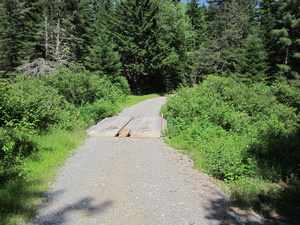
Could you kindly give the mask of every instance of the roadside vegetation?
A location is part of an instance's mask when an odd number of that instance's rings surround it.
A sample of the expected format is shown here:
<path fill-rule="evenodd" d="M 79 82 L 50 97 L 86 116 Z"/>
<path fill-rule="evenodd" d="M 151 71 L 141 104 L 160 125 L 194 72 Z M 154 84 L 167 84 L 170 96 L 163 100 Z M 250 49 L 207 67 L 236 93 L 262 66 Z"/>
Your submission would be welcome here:
<path fill-rule="evenodd" d="M 169 96 L 167 103 L 162 110 L 168 122 L 167 136 L 171 145 L 176 148 L 181 149 L 195 161 L 195 167 L 229 184 L 229 191 L 234 204 L 246 209 L 252 209 L 269 218 L 280 217 L 290 218 L 294 221 L 299 221 L 300 200 L 299 196 L 300 186 L 300 172 L 299 168 L 300 156 L 300 134 L 299 119 L 300 105 L 299 90 L 283 83 L 275 83 L 270 86 L 263 83 L 244 84 L 234 77 L 225 77 L 209 76 L 197 87 L 179 89 L 173 96 Z"/>
<path fill-rule="evenodd" d="M 36 206 L 40 203 L 44 192 L 54 180 L 57 170 L 74 151 L 77 147 L 84 143 L 86 136 L 85 130 L 89 127 L 105 117 L 114 115 L 123 109 L 146 99 L 158 96 L 154 94 L 143 96 L 129 95 L 129 86 L 125 79 L 113 84 L 107 77 L 80 69 L 76 68 L 76 72 L 63 67 L 49 77 L 35 78 L 19 75 L 13 79 L 6 79 L 1 82 L 0 94 L 1 98 L 0 137 L 0 146 L 1 150 L 0 159 L 0 224 L 14 224 L 27 223 L 36 212 Z"/>
<path fill-rule="evenodd" d="M 282 216 L 294 222 L 299 220 L 300 210 L 299 201 L 299 158 L 300 58 L 300 0 L 210 0 L 203 1 L 189 0 L 184 3 L 176 0 L 119 0 L 72 0 L 68 1 L 54 0 L 2 0 L 0 4 L 0 187 L 0 223 L 6 223 L 19 215 L 28 219 L 33 208 L 26 203 L 27 197 L 37 193 L 39 189 L 31 188 L 32 183 L 43 183 L 40 178 L 31 179 L 32 169 L 43 167 L 44 157 L 51 161 L 47 154 L 55 154 L 59 144 L 53 141 L 58 134 L 61 143 L 70 140 L 65 149 L 73 148 L 84 139 L 83 130 L 105 117 L 112 115 L 144 98 L 132 96 L 156 93 L 173 93 L 163 111 L 167 117 L 169 126 L 167 134 L 172 145 L 188 152 L 194 159 L 197 167 L 230 185 L 230 192 L 235 203 L 267 216 Z M 31 166 L 34 160 L 37 166 Z"/>

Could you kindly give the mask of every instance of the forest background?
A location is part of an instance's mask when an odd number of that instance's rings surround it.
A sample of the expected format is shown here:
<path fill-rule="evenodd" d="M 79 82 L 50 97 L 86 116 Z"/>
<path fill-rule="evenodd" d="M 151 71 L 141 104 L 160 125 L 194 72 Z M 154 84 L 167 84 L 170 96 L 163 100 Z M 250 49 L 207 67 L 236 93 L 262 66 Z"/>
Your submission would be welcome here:
<path fill-rule="evenodd" d="M 184 150 L 195 160 L 195 166 L 225 182 L 235 204 L 258 212 L 270 218 L 287 218 L 293 222 L 299 221 L 300 210 L 299 199 L 300 156 L 299 123 L 300 97 L 299 93 L 300 81 L 300 2 L 296 0 L 207 0 L 204 5 L 195 0 L 184 3 L 174 0 L 122 0 L 118 1 L 106 0 L 0 0 L 0 148 L 0 183 L 3 187 L 0 193 L 1 215 L 24 214 L 19 206 L 6 199 L 12 188 L 12 181 L 24 179 L 27 175 L 26 161 L 40 152 L 47 152 L 47 148 L 38 143 L 41 137 L 61 132 L 73 132 L 91 125 L 103 118 L 119 111 L 121 103 L 127 99 L 129 94 L 174 93 L 162 110 L 168 121 L 169 126 L 166 134 L 171 145 Z"/>

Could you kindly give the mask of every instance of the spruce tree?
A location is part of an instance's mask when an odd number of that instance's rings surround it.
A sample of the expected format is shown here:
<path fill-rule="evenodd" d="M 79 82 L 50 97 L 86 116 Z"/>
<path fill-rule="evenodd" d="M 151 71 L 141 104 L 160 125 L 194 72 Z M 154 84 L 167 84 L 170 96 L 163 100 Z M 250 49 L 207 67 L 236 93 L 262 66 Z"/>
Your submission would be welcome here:
<path fill-rule="evenodd" d="M 205 40 L 207 39 L 206 34 L 207 25 L 206 20 L 206 13 L 207 9 L 205 5 L 200 6 L 198 2 L 198 0 L 192 0 L 186 4 L 186 13 L 188 16 L 191 24 L 195 33 L 195 45 L 198 46 Z"/>
<path fill-rule="evenodd" d="M 192 42 L 190 36 L 191 29 L 182 3 L 169 1 L 147 0 L 143 1 L 129 0 L 123 1 L 117 2 L 115 19 L 110 20 L 114 29 L 114 39 L 117 45 L 117 49 L 120 55 L 122 64 L 122 74 L 128 79 L 132 89 L 137 93 L 150 92 L 164 92 L 175 88 L 184 81 L 187 76 L 185 70 L 187 66 L 188 54 L 187 54 L 189 42 Z"/>
<path fill-rule="evenodd" d="M 276 25 L 272 31 L 276 41 L 279 48 L 277 52 L 280 57 L 280 61 L 278 67 L 281 72 L 281 76 L 285 79 L 289 80 L 291 79 L 296 80 L 300 80 L 300 70 L 299 66 L 300 62 L 300 2 L 295 0 L 282 0 L 278 9 L 279 19 Z"/>
<path fill-rule="evenodd" d="M 199 70 L 203 70 L 204 73 L 208 72 L 212 73 L 216 73 L 220 71 L 234 71 L 234 65 L 239 59 L 236 57 L 241 53 L 243 40 L 249 35 L 251 26 L 251 18 L 254 5 L 253 1 L 239 0 L 210 0 L 207 15 L 209 40 L 204 45 L 200 46 L 197 57 L 204 62 L 197 62 Z"/>
<path fill-rule="evenodd" d="M 280 64 L 280 56 L 278 54 L 278 49 L 280 49 L 280 46 L 279 46 L 275 37 L 272 33 L 272 28 L 273 30 L 276 26 L 278 18 L 278 14 L 279 2 L 275 0 L 262 0 L 260 3 L 259 13 L 260 11 L 260 17 L 259 17 L 262 29 L 261 30 L 263 36 L 263 40 L 266 47 L 267 53 L 267 61 L 269 66 L 269 70 L 267 71 L 268 81 L 272 81 L 277 79 L 278 69 L 277 65 Z"/>
<path fill-rule="evenodd" d="M 0 4 L 0 17 L 1 21 L 0 30 L 0 70 L 3 77 L 7 76 L 8 72 L 13 72 L 23 61 L 32 59 L 36 53 L 35 48 L 35 42 L 34 38 L 35 28 L 34 17 L 31 13 L 33 7 L 31 1 L 26 1 L 22 2 L 14 0 L 3 0 L 2 4 Z"/>
<path fill-rule="evenodd" d="M 78 1 L 76 0 L 62 1 L 64 0 L 40 0 L 39 3 L 43 11 L 42 12 L 43 19 L 40 25 L 40 35 L 41 43 L 40 43 L 44 50 L 44 58 L 47 60 L 54 61 L 59 64 L 61 63 L 66 64 L 75 60 L 76 58 L 76 53 L 75 46 L 79 41 L 76 36 L 75 30 L 78 25 L 76 15 L 78 15 L 77 6 L 78 8 Z"/>
<path fill-rule="evenodd" d="M 267 61 L 267 54 L 266 47 L 261 36 L 259 31 L 253 31 L 246 39 L 242 41 L 241 49 L 237 57 L 237 61 L 233 63 L 234 69 L 233 71 L 238 73 L 238 77 L 244 81 L 249 83 L 267 81 L 267 72 L 269 68 Z M 257 29 L 260 27 L 258 25 Z"/>
<path fill-rule="evenodd" d="M 84 63 L 87 68 L 92 71 L 100 71 L 107 76 L 113 81 L 117 81 L 121 71 L 121 66 L 119 54 L 116 50 L 116 45 L 113 40 L 111 33 L 112 29 L 109 22 L 113 16 L 114 9 L 112 1 L 105 0 L 93 5 L 90 11 L 89 16 L 89 23 L 90 25 L 88 29 L 89 39 L 88 51 L 84 58 Z"/>
<path fill-rule="evenodd" d="M 152 86 L 148 82 L 154 71 L 152 62 L 155 55 L 156 35 L 159 30 L 157 25 L 158 1 L 154 0 L 148 0 L 142 1 L 130 0 L 124 1 L 117 2 L 115 15 L 110 22 L 113 29 L 113 33 L 114 39 L 117 45 L 117 49 L 120 55 L 122 64 L 122 73 L 128 80 L 133 90 L 138 93 L 145 92 L 151 92 Z"/>
<path fill-rule="evenodd" d="M 176 89 L 179 85 L 184 83 L 188 85 L 192 83 L 191 76 L 186 72 L 190 72 L 188 68 L 189 67 L 189 63 L 192 59 L 192 55 L 194 40 L 195 36 L 188 18 L 185 8 L 182 3 L 174 4 L 167 1 L 161 5 L 159 20 L 160 31 L 158 34 L 158 53 L 155 59 L 156 64 L 159 72 L 162 76 L 162 83 L 167 91 Z"/>

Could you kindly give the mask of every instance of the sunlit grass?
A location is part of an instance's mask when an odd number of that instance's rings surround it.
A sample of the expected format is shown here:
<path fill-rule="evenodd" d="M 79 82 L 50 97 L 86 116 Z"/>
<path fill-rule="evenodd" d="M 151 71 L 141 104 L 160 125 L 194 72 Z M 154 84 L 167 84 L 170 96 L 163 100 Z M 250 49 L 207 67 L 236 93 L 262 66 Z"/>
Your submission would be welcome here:
<path fill-rule="evenodd" d="M 153 98 L 161 96 L 162 95 L 156 94 L 150 94 L 148 95 L 129 95 L 126 101 L 125 102 L 120 104 L 120 107 L 123 109 L 134 105 L 142 101 Z"/>
<path fill-rule="evenodd" d="M 13 180 L 10 180 L 0 188 L 0 224 L 23 224 L 29 222 L 32 217 L 36 212 L 36 206 L 41 200 L 42 194 L 54 180 L 58 168 L 62 166 L 67 158 L 75 151 L 72 151 L 82 144 L 86 137 L 84 128 L 79 128 L 73 131 L 55 130 L 50 133 L 40 136 L 33 136 L 33 140 L 37 143 L 39 150 L 29 157 L 25 159 L 23 164 L 21 165 L 19 177 Z"/>
<path fill-rule="evenodd" d="M 75 149 L 82 144 L 86 137 L 86 134 L 84 128 L 80 128 L 70 132 L 63 130 L 56 130 L 50 133 L 43 136 L 37 136 L 34 138 L 38 145 L 41 150 L 31 157 L 24 165 L 24 170 L 28 170 L 30 173 L 26 176 L 30 178 L 38 177 L 44 181 L 52 182 L 54 177 L 56 173 L 55 168 L 58 168 L 63 165 L 65 161 L 74 151 L 69 151 Z"/>

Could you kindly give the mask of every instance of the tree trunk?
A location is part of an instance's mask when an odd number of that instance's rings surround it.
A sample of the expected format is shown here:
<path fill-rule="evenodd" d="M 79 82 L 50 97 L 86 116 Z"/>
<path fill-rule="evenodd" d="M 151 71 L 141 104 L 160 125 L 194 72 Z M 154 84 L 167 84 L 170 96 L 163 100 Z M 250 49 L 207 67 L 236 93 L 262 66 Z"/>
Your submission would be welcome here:
<path fill-rule="evenodd" d="M 59 62 L 60 60 L 60 51 L 59 53 L 60 45 L 60 17 L 58 17 L 57 22 L 57 28 L 56 41 L 55 56 L 56 61 Z"/>

